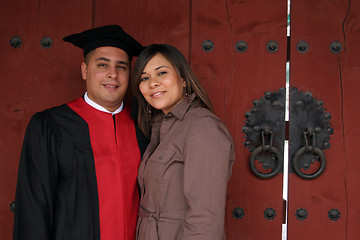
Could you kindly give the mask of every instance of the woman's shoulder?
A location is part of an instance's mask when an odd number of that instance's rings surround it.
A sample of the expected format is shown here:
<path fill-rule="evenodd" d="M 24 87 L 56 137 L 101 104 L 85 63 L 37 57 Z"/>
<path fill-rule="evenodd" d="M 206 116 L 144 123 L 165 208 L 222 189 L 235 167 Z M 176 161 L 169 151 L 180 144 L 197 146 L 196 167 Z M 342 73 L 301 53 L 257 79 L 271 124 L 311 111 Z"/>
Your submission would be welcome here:
<path fill-rule="evenodd" d="M 214 140 L 218 141 L 220 140 L 224 142 L 232 144 L 233 140 L 231 135 L 228 129 L 223 121 L 212 112 L 206 108 L 202 107 L 197 107 L 199 108 L 194 108 L 189 111 L 187 117 L 187 124 L 184 126 L 183 131 L 187 131 L 184 129 L 187 129 L 188 136 L 191 138 L 193 136 L 202 137 L 204 141 L 214 141 Z"/>
<path fill-rule="evenodd" d="M 204 121 L 221 121 L 215 114 L 208 109 L 202 106 L 198 105 L 189 109 L 187 116 L 188 118 L 196 120 L 196 119 L 200 119 Z"/>
<path fill-rule="evenodd" d="M 204 131 L 209 131 L 209 129 L 215 130 L 228 131 L 226 126 L 224 122 L 215 114 L 208 109 L 204 107 L 198 106 L 200 107 L 191 108 L 188 112 L 185 118 L 188 126 L 193 130 Z"/>

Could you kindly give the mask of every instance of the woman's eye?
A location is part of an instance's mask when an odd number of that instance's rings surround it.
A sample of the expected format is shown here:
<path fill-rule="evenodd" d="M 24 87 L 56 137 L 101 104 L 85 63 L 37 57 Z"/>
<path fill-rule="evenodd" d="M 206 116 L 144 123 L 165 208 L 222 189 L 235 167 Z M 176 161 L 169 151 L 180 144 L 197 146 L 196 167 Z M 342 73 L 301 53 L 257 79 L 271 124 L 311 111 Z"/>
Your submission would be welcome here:
<path fill-rule="evenodd" d="M 160 71 L 158 75 L 160 76 L 163 75 L 167 73 L 166 71 L 162 71 L 161 73 Z"/>
<path fill-rule="evenodd" d="M 144 77 L 140 79 L 142 80 L 140 81 L 144 81 L 148 80 L 148 77 Z"/>

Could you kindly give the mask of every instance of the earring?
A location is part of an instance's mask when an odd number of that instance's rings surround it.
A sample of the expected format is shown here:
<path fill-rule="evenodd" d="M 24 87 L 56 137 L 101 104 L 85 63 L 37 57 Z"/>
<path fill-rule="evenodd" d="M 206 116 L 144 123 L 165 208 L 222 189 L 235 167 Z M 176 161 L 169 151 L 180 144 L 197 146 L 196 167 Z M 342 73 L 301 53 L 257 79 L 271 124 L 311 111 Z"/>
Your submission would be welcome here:
<path fill-rule="evenodd" d="M 185 100 L 190 101 L 190 97 L 188 93 L 186 91 L 184 97 Z"/>
<path fill-rule="evenodd" d="M 152 111 L 149 103 L 147 103 L 146 109 L 150 117 L 151 117 L 152 113 Z"/>
<path fill-rule="evenodd" d="M 145 116 L 146 122 L 150 123 L 152 120 L 152 113 L 153 113 L 151 109 L 151 107 L 149 103 L 147 103 L 146 108 Z"/>

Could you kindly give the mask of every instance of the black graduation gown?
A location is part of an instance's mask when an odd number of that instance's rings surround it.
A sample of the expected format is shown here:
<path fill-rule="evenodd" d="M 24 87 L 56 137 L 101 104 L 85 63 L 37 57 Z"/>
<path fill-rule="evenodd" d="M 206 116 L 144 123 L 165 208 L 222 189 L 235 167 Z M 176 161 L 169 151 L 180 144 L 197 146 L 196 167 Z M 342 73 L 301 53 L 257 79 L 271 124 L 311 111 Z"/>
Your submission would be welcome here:
<path fill-rule="evenodd" d="M 34 114 L 26 131 L 20 160 L 16 196 L 16 202 L 13 240 L 41 240 L 45 239 L 64 240 L 76 239 L 87 240 L 100 240 L 99 203 L 96 174 L 93 151 L 91 145 L 88 124 L 66 104 Z M 147 141 L 137 129 L 136 133 L 142 154 L 147 145 Z"/>

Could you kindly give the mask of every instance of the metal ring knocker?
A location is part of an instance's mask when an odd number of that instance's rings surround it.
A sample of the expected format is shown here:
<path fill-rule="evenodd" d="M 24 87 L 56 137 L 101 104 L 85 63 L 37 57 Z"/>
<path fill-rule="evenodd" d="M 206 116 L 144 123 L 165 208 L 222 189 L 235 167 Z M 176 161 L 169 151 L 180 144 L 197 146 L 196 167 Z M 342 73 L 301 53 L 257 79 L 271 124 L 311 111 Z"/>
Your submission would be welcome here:
<path fill-rule="evenodd" d="M 270 178 L 276 175 L 281 169 L 281 160 L 280 153 L 276 148 L 272 146 L 272 143 L 273 133 L 267 129 L 263 131 L 262 130 L 261 136 L 262 134 L 262 146 L 260 146 L 253 150 L 252 154 L 250 156 L 249 162 L 252 172 L 257 176 L 261 178 Z M 261 153 L 262 152 L 270 152 L 270 153 L 275 155 L 276 161 L 276 166 L 275 168 L 272 172 L 268 173 L 263 173 L 258 171 L 255 166 L 255 162 L 257 155 Z M 270 143 L 269 145 L 265 145 L 265 139 L 264 135 L 270 135 Z"/>
<path fill-rule="evenodd" d="M 322 174 L 322 173 L 325 169 L 326 163 L 326 159 L 324 154 L 319 148 L 315 147 L 315 134 L 312 130 L 304 132 L 304 134 L 305 146 L 304 146 L 297 150 L 294 156 L 293 161 L 293 166 L 295 171 L 298 175 L 299 176 L 305 179 L 312 179 L 316 178 Z M 321 163 L 320 167 L 319 168 L 315 173 L 309 174 L 304 173 L 300 171 L 299 162 L 300 156 L 304 154 L 309 153 L 314 154 L 318 157 Z M 312 137 L 312 146 L 309 146 L 307 136 L 308 135 Z"/>

